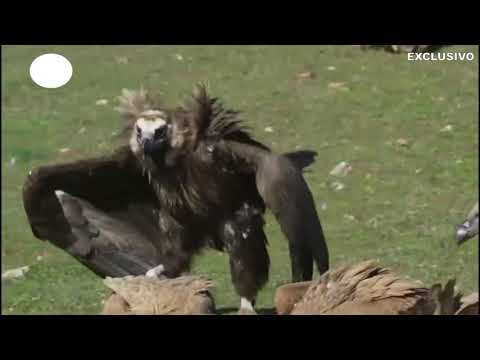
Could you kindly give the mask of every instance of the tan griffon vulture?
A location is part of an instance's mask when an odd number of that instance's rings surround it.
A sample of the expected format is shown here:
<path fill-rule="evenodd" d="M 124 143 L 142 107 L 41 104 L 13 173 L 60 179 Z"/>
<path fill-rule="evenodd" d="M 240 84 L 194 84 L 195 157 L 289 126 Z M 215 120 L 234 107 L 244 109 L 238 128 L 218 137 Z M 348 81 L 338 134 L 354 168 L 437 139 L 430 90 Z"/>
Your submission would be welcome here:
<path fill-rule="evenodd" d="M 429 295 L 430 290 L 418 282 L 402 278 L 394 274 L 389 270 L 381 267 L 374 261 L 367 261 L 352 265 L 344 266 L 328 271 L 315 281 L 284 285 L 278 288 L 275 297 L 275 302 L 278 314 L 284 315 L 288 314 L 295 315 L 390 315 L 423 314 L 432 313 L 435 306 Z"/>
<path fill-rule="evenodd" d="M 128 276 L 121 278 L 112 278 L 108 277 L 104 280 L 104 284 L 114 292 L 106 301 L 102 313 L 104 315 L 202 315 L 215 314 L 215 304 L 211 292 L 214 287 L 213 283 L 209 280 L 205 278 L 197 276 L 183 276 L 173 279 L 161 279 L 153 277 L 139 276 Z"/>
<path fill-rule="evenodd" d="M 367 261 L 354 265 L 343 266 L 330 271 L 321 276 L 319 280 L 287 284 L 279 287 L 274 298 L 278 315 L 426 315 L 478 315 L 478 292 L 465 296 L 455 290 L 455 280 L 450 280 L 443 288 L 441 284 L 435 284 L 430 289 L 423 286 L 420 282 L 404 279 L 394 274 L 389 270 L 376 265 L 376 261 Z"/>

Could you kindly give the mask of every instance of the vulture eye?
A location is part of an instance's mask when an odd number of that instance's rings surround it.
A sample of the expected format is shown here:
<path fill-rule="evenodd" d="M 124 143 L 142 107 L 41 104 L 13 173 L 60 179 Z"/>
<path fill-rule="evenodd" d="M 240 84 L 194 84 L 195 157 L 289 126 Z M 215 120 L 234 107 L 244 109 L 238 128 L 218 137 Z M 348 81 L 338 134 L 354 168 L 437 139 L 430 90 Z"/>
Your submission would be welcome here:
<path fill-rule="evenodd" d="M 155 130 L 154 138 L 156 139 L 160 139 L 165 137 L 167 129 L 166 125 L 161 127 Z"/>
<path fill-rule="evenodd" d="M 142 130 L 141 129 L 137 124 L 136 129 L 137 138 L 141 138 L 140 137 L 142 133 Z"/>

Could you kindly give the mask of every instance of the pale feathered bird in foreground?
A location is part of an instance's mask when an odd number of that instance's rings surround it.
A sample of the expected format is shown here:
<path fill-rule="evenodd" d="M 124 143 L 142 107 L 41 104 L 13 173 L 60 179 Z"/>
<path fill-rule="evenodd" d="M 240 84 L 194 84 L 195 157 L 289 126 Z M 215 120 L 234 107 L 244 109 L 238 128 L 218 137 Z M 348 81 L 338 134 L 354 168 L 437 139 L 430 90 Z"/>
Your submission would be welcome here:
<path fill-rule="evenodd" d="M 112 278 L 108 277 L 104 280 L 104 284 L 114 292 L 106 301 L 102 313 L 104 315 L 202 315 L 215 314 L 215 304 L 211 291 L 214 287 L 213 282 L 208 279 L 198 276 L 183 276 L 172 279 L 160 279 L 155 277 L 139 276 L 128 276 L 120 278 Z"/>
<path fill-rule="evenodd" d="M 436 284 L 430 289 L 425 287 L 420 282 L 402 278 L 394 274 L 388 269 L 382 268 L 373 261 L 365 261 L 357 264 L 339 267 L 328 272 L 315 281 L 311 281 L 287 284 L 279 287 L 276 293 L 275 300 L 276 310 L 279 315 L 422 315 L 467 315 L 478 314 L 478 292 L 465 297 L 455 291 L 455 280 L 450 280 L 443 288 L 441 284 Z"/>
<path fill-rule="evenodd" d="M 278 314 L 305 315 L 311 314 L 320 315 L 388 315 L 421 314 L 432 313 L 435 305 L 429 296 L 429 289 L 425 287 L 419 282 L 402 278 L 392 273 L 389 269 L 383 268 L 374 261 L 366 261 L 353 265 L 343 266 L 328 272 L 315 281 L 284 285 L 277 289 L 275 301 Z"/>
<path fill-rule="evenodd" d="M 345 266 L 332 270 L 314 281 L 286 284 L 277 289 L 275 303 L 278 315 L 307 315 L 478 315 L 478 292 L 465 297 L 455 290 L 455 280 L 449 280 L 444 287 L 440 284 L 435 284 L 430 289 L 415 281 L 400 278 L 387 269 L 380 267 L 373 261 L 367 261 L 354 265 Z M 215 314 L 215 304 L 211 291 L 214 287 L 212 281 L 200 276 L 184 276 L 173 279 L 162 279 L 143 276 L 129 276 L 121 278 L 106 278 L 104 284 L 114 292 L 105 303 L 102 315 L 192 315 Z"/>
<path fill-rule="evenodd" d="M 479 223 L 478 212 L 478 200 L 477 202 L 468 215 L 463 223 L 457 227 L 456 232 L 456 238 L 458 245 L 459 245 L 472 238 L 478 235 L 478 227 Z"/>

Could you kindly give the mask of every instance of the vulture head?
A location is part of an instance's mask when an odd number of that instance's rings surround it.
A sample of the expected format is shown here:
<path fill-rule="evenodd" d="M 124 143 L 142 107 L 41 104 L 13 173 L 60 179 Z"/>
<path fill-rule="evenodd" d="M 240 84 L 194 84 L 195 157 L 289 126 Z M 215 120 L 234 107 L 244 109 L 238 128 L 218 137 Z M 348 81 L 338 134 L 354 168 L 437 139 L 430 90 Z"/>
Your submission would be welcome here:
<path fill-rule="evenodd" d="M 199 132 L 205 127 L 212 114 L 214 99 L 209 98 L 203 85 L 197 85 L 194 90 L 192 100 L 183 105 L 176 108 L 168 108 L 162 105 L 158 99 L 143 89 L 136 91 L 131 91 L 124 89 L 119 99 L 120 104 L 117 108 L 125 121 L 125 132 L 130 133 L 130 147 L 133 153 L 141 160 L 146 160 L 147 165 L 155 163 L 159 165 L 173 166 L 180 157 L 195 148 L 198 143 Z"/>
<path fill-rule="evenodd" d="M 112 278 L 108 277 L 104 280 L 104 284 L 114 292 L 106 301 L 102 313 L 104 315 L 202 315 L 215 314 L 215 304 L 211 292 L 213 288 L 213 284 L 210 280 L 197 276 L 183 276 L 172 279 L 161 279 L 153 277 L 139 276 L 128 276 L 120 278 Z"/>
<path fill-rule="evenodd" d="M 122 94 L 119 98 L 120 105 L 117 108 L 125 122 L 124 133 L 128 133 L 130 137 L 130 147 L 133 153 L 140 158 L 148 158 L 150 159 L 161 158 L 169 146 L 171 134 L 171 112 L 163 108 L 158 99 L 151 96 L 148 92 L 143 89 L 136 91 L 131 91 L 123 89 Z"/>
<path fill-rule="evenodd" d="M 458 245 L 459 245 L 472 238 L 478 235 L 478 225 L 479 220 L 478 207 L 478 201 L 475 206 L 471 210 L 464 222 L 456 228 L 456 240 Z"/>
<path fill-rule="evenodd" d="M 168 145 L 167 131 L 171 126 L 167 123 L 168 119 L 166 113 L 160 110 L 149 110 L 139 114 L 139 116 L 136 120 L 134 130 L 131 137 L 131 146 L 135 153 L 141 152 L 144 156 L 154 157 L 159 153 L 163 153 Z"/>

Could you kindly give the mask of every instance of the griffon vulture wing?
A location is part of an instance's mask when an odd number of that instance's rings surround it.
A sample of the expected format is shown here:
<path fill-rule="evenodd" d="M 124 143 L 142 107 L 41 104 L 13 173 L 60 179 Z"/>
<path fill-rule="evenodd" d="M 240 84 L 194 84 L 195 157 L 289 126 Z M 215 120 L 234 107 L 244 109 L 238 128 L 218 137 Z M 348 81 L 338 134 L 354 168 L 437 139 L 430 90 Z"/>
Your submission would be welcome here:
<path fill-rule="evenodd" d="M 311 280 L 313 273 L 313 261 L 315 260 L 320 275 L 327 270 L 329 266 L 327 246 L 312 194 L 302 174 L 303 169 L 313 163 L 316 153 L 312 151 L 301 151 L 280 155 L 274 154 L 264 145 L 253 139 L 237 117 L 238 112 L 225 109 L 218 102 L 216 98 L 210 98 L 203 86 L 199 86 L 194 93 L 192 101 L 185 106 L 192 115 L 192 126 L 195 130 L 197 145 L 204 141 L 202 148 L 211 148 L 211 143 L 215 149 L 215 159 L 236 172 L 251 174 L 255 177 L 258 192 L 268 208 L 272 211 L 289 243 L 289 247 L 292 266 L 292 276 L 294 282 Z"/>
<path fill-rule="evenodd" d="M 33 233 L 37 238 L 48 241 L 67 252 L 98 275 L 116 277 L 142 274 L 160 263 L 160 252 L 156 245 L 159 239 L 156 225 L 154 196 L 137 166 L 128 147 L 122 147 L 111 155 L 52 166 L 43 166 L 31 171 L 24 185 L 23 192 L 24 207 Z"/>

